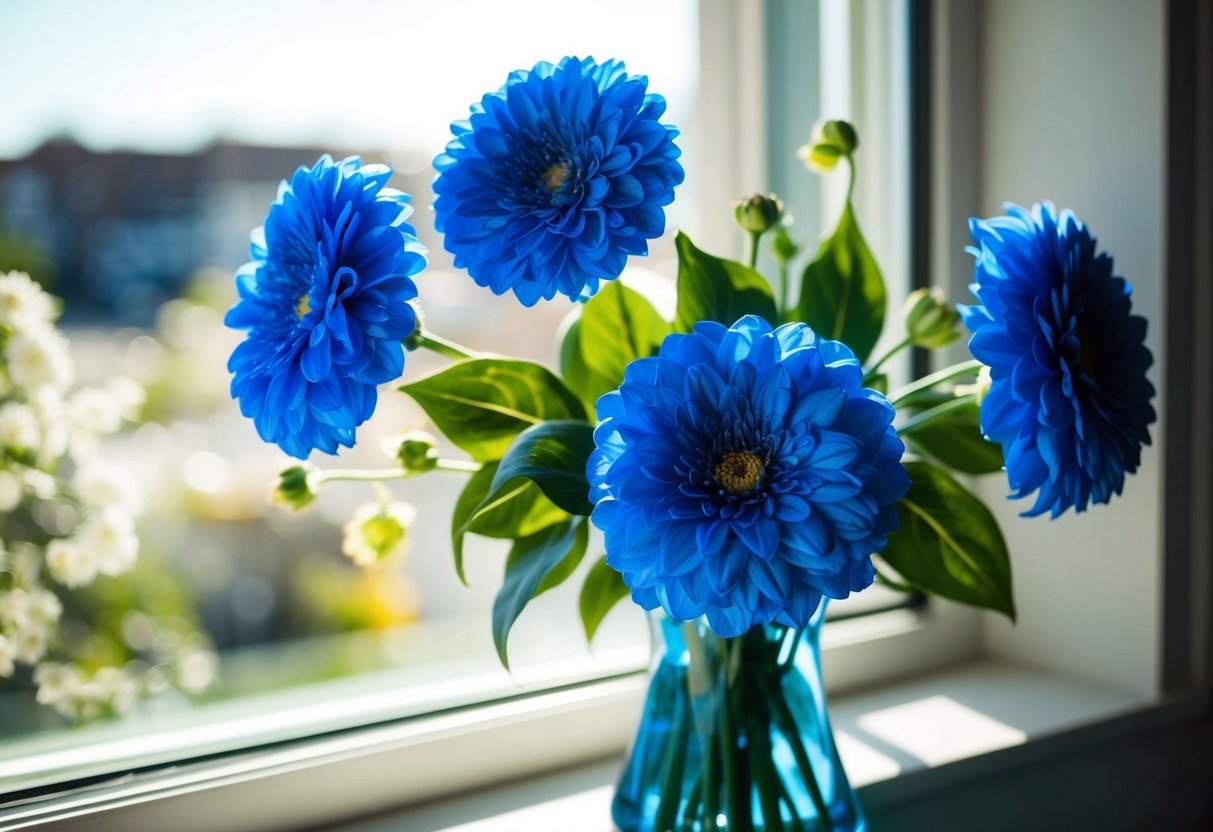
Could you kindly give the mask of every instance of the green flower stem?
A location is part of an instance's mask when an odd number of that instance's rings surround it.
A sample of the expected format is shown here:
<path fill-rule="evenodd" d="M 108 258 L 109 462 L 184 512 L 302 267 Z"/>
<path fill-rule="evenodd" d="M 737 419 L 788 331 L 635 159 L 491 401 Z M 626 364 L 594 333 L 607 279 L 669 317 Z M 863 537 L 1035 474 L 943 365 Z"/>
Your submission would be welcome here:
<path fill-rule="evenodd" d="M 876 580 L 880 583 L 893 589 L 908 594 L 919 594 L 919 591 L 913 587 L 895 580 L 891 578 L 873 564 L 876 572 Z"/>
<path fill-rule="evenodd" d="M 316 480 L 318 484 L 339 481 L 385 481 L 409 478 L 418 474 L 401 468 L 386 468 L 382 469 L 338 469 L 319 472 Z M 433 470 L 440 470 L 463 473 L 476 473 L 483 466 L 475 461 L 447 459 L 438 459 Z"/>
<path fill-rule="evenodd" d="M 444 356 L 456 359 L 470 359 L 482 357 L 481 354 L 447 339 L 440 337 L 429 331 L 422 329 L 415 337 L 417 346 L 426 348 Z"/>
<path fill-rule="evenodd" d="M 776 784 L 779 774 L 775 771 L 770 738 L 770 715 L 761 693 L 750 679 L 743 683 L 747 690 L 744 699 L 750 700 L 746 709 L 747 723 L 747 749 L 752 776 L 757 789 L 762 810 L 764 832 L 784 832 Z"/>
<path fill-rule="evenodd" d="M 845 158 L 847 159 L 850 174 L 846 198 L 846 204 L 851 204 L 853 197 L 857 174 L 857 170 L 855 162 L 851 154 L 847 154 Z"/>
<path fill-rule="evenodd" d="M 476 473 L 483 467 L 482 463 L 469 460 L 460 460 L 440 458 L 436 462 L 434 470 L 440 470 L 452 472 L 469 473 Z"/>
<path fill-rule="evenodd" d="M 787 261 L 780 259 L 778 265 L 778 312 L 781 320 L 785 320 L 789 317 L 788 296 L 789 272 Z"/>
<path fill-rule="evenodd" d="M 766 697 L 773 709 L 776 721 L 787 738 L 798 767 L 803 776 L 818 815 L 817 824 L 821 832 L 830 832 L 830 815 L 826 802 L 818 784 L 815 773 L 795 721 L 785 701 L 781 690 L 772 690 L 768 684 L 765 690 Z"/>
<path fill-rule="evenodd" d="M 908 434 L 938 418 L 965 408 L 976 401 L 976 395 L 966 395 L 957 397 L 941 404 L 923 411 L 917 414 L 909 420 L 897 431 L 899 435 Z"/>
<path fill-rule="evenodd" d="M 654 828 L 658 830 L 671 830 L 674 826 L 681 797 L 689 730 L 689 706 L 685 699 L 680 697 L 675 700 L 673 719 L 673 736 L 668 740 L 667 757 L 663 764 L 664 776 L 660 799 L 654 821 Z"/>
<path fill-rule="evenodd" d="M 679 832 L 691 832 L 694 826 L 695 819 L 703 802 L 702 798 L 704 779 L 701 775 L 694 783 L 690 792 L 679 822 Z"/>
<path fill-rule="evenodd" d="M 747 261 L 750 269 L 755 269 L 757 262 L 759 251 L 759 242 L 762 236 L 762 232 L 750 232 L 747 250 Z"/>
<path fill-rule="evenodd" d="M 719 791 L 720 787 L 719 770 L 720 763 L 719 758 L 720 746 L 715 735 L 714 725 L 705 746 L 705 753 L 703 769 L 703 832 L 710 832 L 716 828 L 716 819 L 719 813 Z"/>
<path fill-rule="evenodd" d="M 736 820 L 741 821 L 740 813 L 742 808 L 738 767 L 737 733 L 729 682 L 727 677 L 728 668 L 731 663 L 729 655 L 736 646 L 730 641 L 725 640 L 724 661 L 721 662 L 722 678 L 720 682 L 721 709 L 720 728 L 720 746 L 724 779 L 724 813 L 731 828 Z"/>
<path fill-rule="evenodd" d="M 895 391 L 887 398 L 895 407 L 910 397 L 947 381 L 976 372 L 983 366 L 982 362 L 974 359 L 969 361 L 959 363 L 923 377 L 914 382 Z"/>
<path fill-rule="evenodd" d="M 895 345 L 888 351 L 867 370 L 863 377 L 863 383 L 867 383 L 874 377 L 881 366 L 901 351 L 911 345 L 911 340 L 909 336 L 904 339 Z"/>

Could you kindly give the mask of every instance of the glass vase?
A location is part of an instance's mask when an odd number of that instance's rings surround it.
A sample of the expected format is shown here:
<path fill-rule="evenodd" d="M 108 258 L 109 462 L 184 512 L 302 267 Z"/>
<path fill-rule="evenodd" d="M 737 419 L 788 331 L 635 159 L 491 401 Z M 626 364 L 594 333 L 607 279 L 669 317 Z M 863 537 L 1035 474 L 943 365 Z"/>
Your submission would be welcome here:
<path fill-rule="evenodd" d="M 866 829 L 855 794 L 847 781 L 832 735 L 820 670 L 819 637 L 826 606 L 824 601 L 807 627 L 799 631 L 776 625 L 758 626 L 738 638 L 722 639 L 712 634 L 704 621 L 674 622 L 659 613 L 652 616 L 656 654 L 641 723 L 612 805 L 613 820 L 623 832 L 807 832 Z"/>

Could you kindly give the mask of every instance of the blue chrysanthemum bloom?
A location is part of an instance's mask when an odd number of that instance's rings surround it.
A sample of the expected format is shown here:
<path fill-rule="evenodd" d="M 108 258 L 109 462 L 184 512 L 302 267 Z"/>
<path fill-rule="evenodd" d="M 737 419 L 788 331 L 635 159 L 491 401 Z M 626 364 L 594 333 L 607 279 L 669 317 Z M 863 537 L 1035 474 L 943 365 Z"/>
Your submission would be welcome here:
<path fill-rule="evenodd" d="M 1013 499 L 1039 491 L 1027 517 L 1050 511 L 1054 518 L 1071 507 L 1084 512 L 1089 502 L 1105 503 L 1122 490 L 1125 474 L 1137 470 L 1142 445 L 1150 442 L 1148 427 L 1156 418 L 1150 401 L 1155 391 L 1145 374 L 1153 359 L 1145 344 L 1146 320 L 1131 314 L 1131 286 L 1113 274 L 1112 258 L 1096 251 L 1096 240 L 1069 210 L 1058 217 L 1053 205 L 1045 201 L 1028 211 L 1016 205 L 1005 206 L 1011 216 L 970 221 L 976 259 L 973 292 L 981 304 L 959 308 L 972 333 L 971 354 L 990 367 L 992 385 L 981 406 L 981 426 L 987 438 L 1001 444 Z"/>
<path fill-rule="evenodd" d="M 662 96 L 646 93 L 647 77 L 628 75 L 622 62 L 565 57 L 557 66 L 543 61 L 529 71 L 514 71 L 499 91 L 485 95 L 468 120 L 451 125 L 455 137 L 435 160 L 435 223 L 457 267 L 465 268 L 474 280 L 499 295 L 511 290 L 525 307 L 560 293 L 574 299 L 593 295 L 600 281 L 617 278 L 630 255 L 647 255 L 648 241 L 664 234 L 664 207 L 673 201 L 673 188 L 683 180 L 675 129 L 658 122 L 666 107 Z"/>
<path fill-rule="evenodd" d="M 636 603 L 648 610 L 660 606 L 675 620 L 689 620 L 704 615 L 715 634 L 733 638 L 755 625 L 775 622 L 803 628 L 825 597 L 842 598 L 871 584 L 874 574 L 869 555 L 880 550 L 899 523 L 895 507 L 910 485 L 900 461 L 904 448 L 892 427 L 894 409 L 881 393 L 861 387 L 863 372 L 853 353 L 842 343 L 818 338 L 805 324 L 787 324 L 774 330 L 760 318 L 747 315 L 730 328 L 711 322 L 698 323 L 692 333 L 667 336 L 657 356 L 631 362 L 620 388 L 598 399 L 597 447 L 587 462 L 594 524 L 604 532 L 608 564 L 622 573 Z"/>
<path fill-rule="evenodd" d="M 426 267 L 426 251 L 405 221 L 411 212 L 407 194 L 384 187 L 392 172 L 386 165 L 362 165 L 355 156 L 336 163 L 326 154 L 312 168 L 300 167 L 289 182 L 284 181 L 262 229 L 252 232 L 252 260 L 236 273 L 240 301 L 226 314 L 226 325 L 249 333 L 233 353 L 227 366 L 233 374 L 231 391 L 244 415 L 253 419 L 260 436 L 295 457 L 305 458 L 313 448 L 334 454 L 339 446 L 353 446 L 355 429 L 374 413 L 378 385 L 401 376 L 405 354 L 400 340 L 413 332 L 417 319 L 408 301 L 418 294 L 411 277 Z"/>

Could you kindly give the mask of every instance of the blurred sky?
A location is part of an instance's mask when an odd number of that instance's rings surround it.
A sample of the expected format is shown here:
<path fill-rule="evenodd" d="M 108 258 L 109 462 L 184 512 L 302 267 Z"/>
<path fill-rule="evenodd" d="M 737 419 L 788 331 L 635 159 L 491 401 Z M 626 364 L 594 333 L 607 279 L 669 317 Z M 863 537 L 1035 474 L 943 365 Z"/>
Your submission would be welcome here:
<path fill-rule="evenodd" d="M 449 122 L 466 116 L 468 105 L 501 84 L 510 70 L 571 54 L 622 58 L 632 72 L 648 74 L 651 88 L 670 101 L 669 121 L 686 124 L 694 105 L 696 60 L 695 0 L 243 0 L 0 0 L 0 158 L 21 157 L 51 135 L 70 135 L 96 150 L 190 151 L 218 137 L 269 145 L 320 145 L 345 148 L 382 148 L 436 154 L 449 138 Z"/>

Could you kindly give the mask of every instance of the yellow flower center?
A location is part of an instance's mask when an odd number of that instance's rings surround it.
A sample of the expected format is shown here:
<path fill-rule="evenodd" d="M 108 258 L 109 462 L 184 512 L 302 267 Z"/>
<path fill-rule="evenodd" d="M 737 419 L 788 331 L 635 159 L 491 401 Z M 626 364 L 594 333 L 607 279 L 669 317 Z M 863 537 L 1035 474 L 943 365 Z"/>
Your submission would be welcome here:
<path fill-rule="evenodd" d="M 726 453 L 716 466 L 714 471 L 717 482 L 727 492 L 735 495 L 747 492 L 755 487 L 764 470 L 761 460 L 754 454 L 748 451 Z"/>
<path fill-rule="evenodd" d="M 308 293 L 304 293 L 300 298 L 295 309 L 296 314 L 298 319 L 301 319 L 312 310 L 308 301 L 309 297 Z"/>
<path fill-rule="evenodd" d="M 541 178 L 544 186 L 550 193 L 554 193 L 566 183 L 570 175 L 570 167 L 568 162 L 552 164 L 549 168 L 544 171 Z"/>

